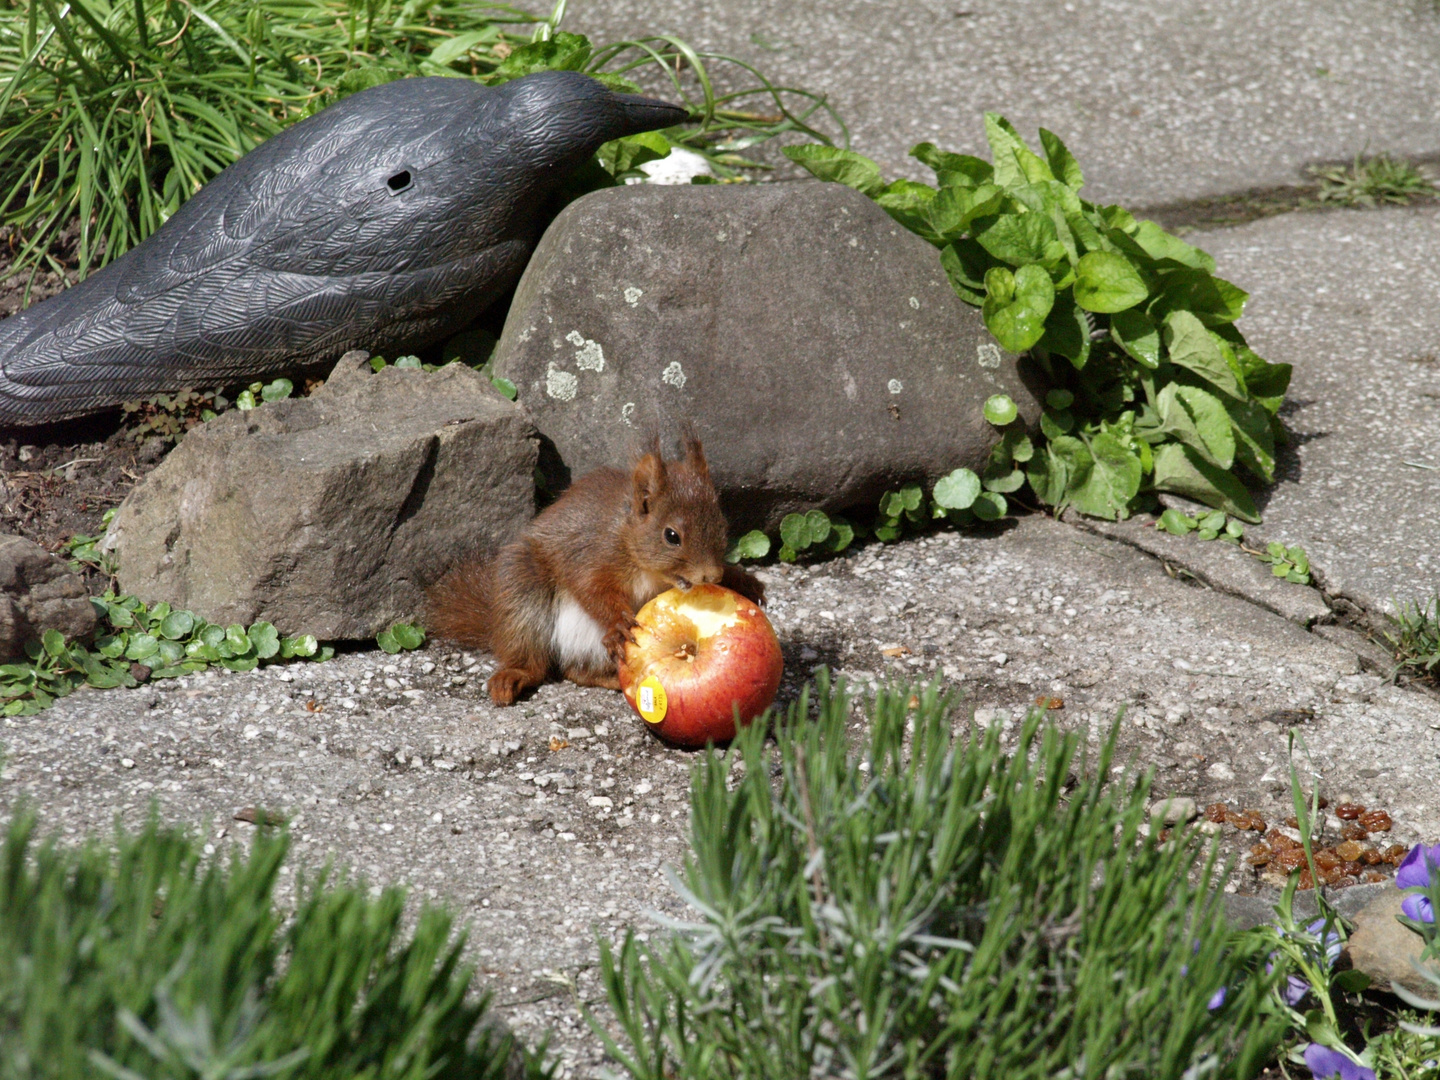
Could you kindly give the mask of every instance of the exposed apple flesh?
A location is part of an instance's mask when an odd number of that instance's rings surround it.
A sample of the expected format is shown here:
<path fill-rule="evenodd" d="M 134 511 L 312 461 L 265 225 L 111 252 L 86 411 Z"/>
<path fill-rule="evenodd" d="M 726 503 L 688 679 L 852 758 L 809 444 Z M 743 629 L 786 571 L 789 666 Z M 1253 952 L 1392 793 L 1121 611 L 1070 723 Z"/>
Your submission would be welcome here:
<path fill-rule="evenodd" d="M 736 592 L 717 585 L 697 585 L 686 591 L 671 589 L 650 600 L 636 615 L 635 644 L 627 643 L 618 674 L 625 697 L 659 738 L 683 747 L 701 747 L 708 741 L 724 742 L 734 737 L 737 720 L 746 725 L 772 703 L 784 669 L 780 646 L 769 621 L 759 607 Z"/>

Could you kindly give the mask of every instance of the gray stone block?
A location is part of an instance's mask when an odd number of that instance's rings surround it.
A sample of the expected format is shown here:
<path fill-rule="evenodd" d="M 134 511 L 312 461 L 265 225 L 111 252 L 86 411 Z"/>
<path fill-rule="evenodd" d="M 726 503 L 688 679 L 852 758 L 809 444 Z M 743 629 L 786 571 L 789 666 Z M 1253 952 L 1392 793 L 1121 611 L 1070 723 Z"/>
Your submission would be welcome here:
<path fill-rule="evenodd" d="M 283 633 L 310 633 L 322 639 L 367 638 L 394 621 L 417 617 L 425 589 L 461 554 L 505 541 L 533 515 L 537 441 L 525 411 L 497 394 L 482 375 L 457 363 L 433 373 L 389 367 L 372 374 L 364 352 L 343 356 L 328 382 L 311 397 L 270 403 L 248 412 L 231 411 L 196 429 L 124 500 L 104 541 L 119 557 L 121 587 L 149 602 L 163 600 L 221 624 L 270 620 Z"/>
<path fill-rule="evenodd" d="M 933 247 L 906 231 L 864 196 L 837 184 L 805 183 L 763 186 L 625 187 L 593 193 L 567 207 L 546 233 L 518 288 L 496 355 L 496 371 L 514 382 L 538 426 L 573 475 L 626 460 L 651 432 L 668 441 L 685 420 L 696 425 L 733 527 L 771 526 L 790 510 L 871 506 L 884 492 L 912 480 L 932 481 L 959 466 L 981 469 L 998 433 L 981 415 L 987 397 L 1007 392 L 1033 422 L 1039 406 L 1011 358 L 999 351 L 976 310 L 955 297 Z"/>
<path fill-rule="evenodd" d="M 83 581 L 63 561 L 29 540 L 14 535 L 0 535 L 0 661 L 20 656 L 27 641 L 38 639 L 46 630 L 57 629 L 69 640 L 88 637 L 94 631 L 96 616 Z"/>

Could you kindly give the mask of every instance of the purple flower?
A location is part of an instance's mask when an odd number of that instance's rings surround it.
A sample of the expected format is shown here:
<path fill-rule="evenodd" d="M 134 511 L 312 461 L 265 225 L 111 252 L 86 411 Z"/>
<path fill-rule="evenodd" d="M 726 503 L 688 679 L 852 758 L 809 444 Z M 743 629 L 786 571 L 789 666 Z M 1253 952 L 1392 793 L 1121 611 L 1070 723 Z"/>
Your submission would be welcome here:
<path fill-rule="evenodd" d="M 1287 983 L 1282 993 L 1283 997 L 1287 1004 L 1293 1008 L 1299 1004 L 1310 990 L 1310 985 L 1306 979 L 1293 975 L 1287 976 Z"/>
<path fill-rule="evenodd" d="M 1214 993 L 1207 1004 L 1207 1009 L 1212 1012 L 1221 1008 L 1224 1004 L 1226 1000 L 1228 992 L 1226 987 L 1222 986 Z"/>
<path fill-rule="evenodd" d="M 1316 1080 L 1376 1080 L 1376 1075 L 1373 1070 L 1357 1064 L 1348 1056 L 1338 1051 L 1312 1042 L 1304 1050 L 1304 1061 Z"/>
<path fill-rule="evenodd" d="M 1424 895 L 1411 893 L 1405 896 L 1401 904 L 1402 910 L 1406 916 L 1418 922 L 1427 923 L 1435 923 L 1435 918 L 1433 909 L 1430 899 Z"/>
<path fill-rule="evenodd" d="M 1341 946 L 1339 933 L 1333 929 L 1327 933 L 1323 933 L 1323 945 L 1328 963 L 1333 966 L 1341 953 Z M 1318 919 L 1309 924 L 1306 928 L 1307 932 L 1314 935 L 1321 936 L 1327 924 L 1325 919 Z"/>
<path fill-rule="evenodd" d="M 1429 885 L 1432 872 L 1440 871 L 1440 843 L 1427 848 L 1424 844 L 1417 844 L 1406 856 L 1397 869 L 1395 884 L 1401 889 L 1417 887 L 1423 888 Z"/>

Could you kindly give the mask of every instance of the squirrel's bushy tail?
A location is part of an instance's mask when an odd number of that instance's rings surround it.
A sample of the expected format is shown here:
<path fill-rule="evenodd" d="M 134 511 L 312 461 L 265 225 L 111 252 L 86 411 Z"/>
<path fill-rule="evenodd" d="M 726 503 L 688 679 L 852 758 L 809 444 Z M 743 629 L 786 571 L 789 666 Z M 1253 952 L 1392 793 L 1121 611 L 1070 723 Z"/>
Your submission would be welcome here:
<path fill-rule="evenodd" d="M 491 646 L 492 599 L 491 594 L 491 565 L 486 561 L 472 559 L 458 566 L 428 590 L 425 622 L 428 630 L 435 635 L 455 642 L 469 649 L 489 650 Z"/>

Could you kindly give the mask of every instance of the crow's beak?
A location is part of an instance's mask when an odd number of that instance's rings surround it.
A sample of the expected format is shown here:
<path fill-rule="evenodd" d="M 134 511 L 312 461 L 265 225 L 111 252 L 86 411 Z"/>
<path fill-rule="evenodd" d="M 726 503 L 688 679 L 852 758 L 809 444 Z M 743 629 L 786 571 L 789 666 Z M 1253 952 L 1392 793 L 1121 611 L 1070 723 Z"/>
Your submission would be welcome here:
<path fill-rule="evenodd" d="M 689 117 L 689 111 L 683 107 L 643 96 L 617 93 L 613 95 L 619 105 L 623 124 L 627 129 L 625 134 L 632 134 L 674 126 L 682 123 Z"/>

